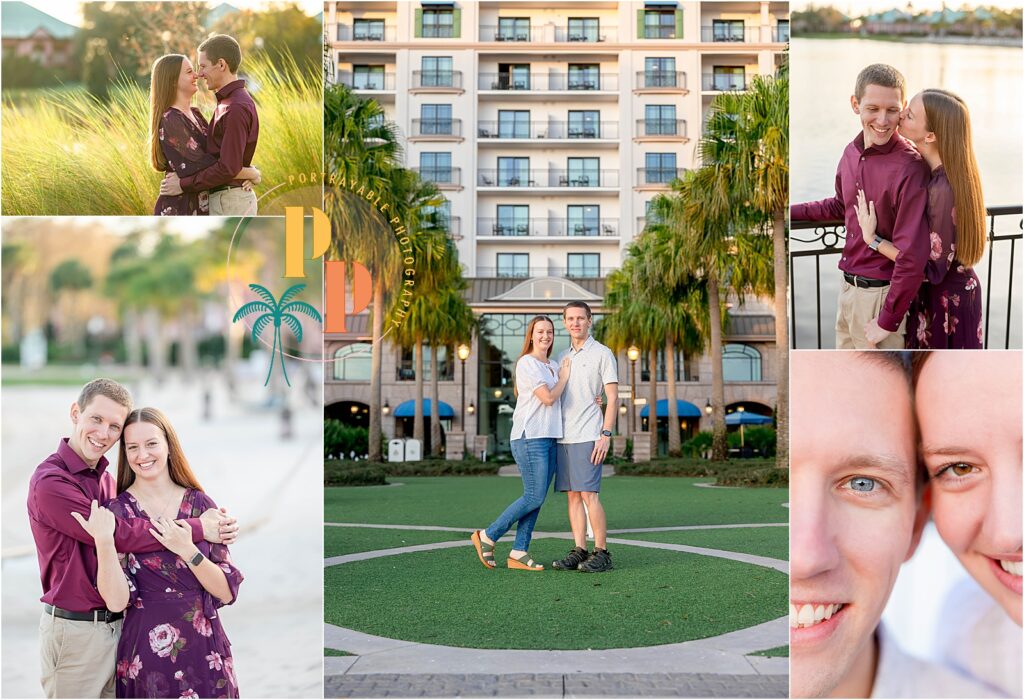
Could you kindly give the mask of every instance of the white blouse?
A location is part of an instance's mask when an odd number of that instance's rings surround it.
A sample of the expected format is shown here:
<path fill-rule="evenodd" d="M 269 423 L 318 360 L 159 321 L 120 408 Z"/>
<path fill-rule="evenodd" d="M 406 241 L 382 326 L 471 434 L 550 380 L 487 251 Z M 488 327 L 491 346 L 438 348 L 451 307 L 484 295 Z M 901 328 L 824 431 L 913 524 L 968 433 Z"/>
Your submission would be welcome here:
<path fill-rule="evenodd" d="M 547 386 L 549 390 L 554 388 L 558 381 L 558 365 L 552 360 L 544 362 L 531 355 L 524 355 L 516 362 L 515 379 L 518 396 L 516 405 L 514 410 L 510 440 L 542 438 L 561 438 L 563 433 L 561 407 L 561 402 L 557 400 L 550 406 L 545 406 L 534 392 L 541 385 Z"/>

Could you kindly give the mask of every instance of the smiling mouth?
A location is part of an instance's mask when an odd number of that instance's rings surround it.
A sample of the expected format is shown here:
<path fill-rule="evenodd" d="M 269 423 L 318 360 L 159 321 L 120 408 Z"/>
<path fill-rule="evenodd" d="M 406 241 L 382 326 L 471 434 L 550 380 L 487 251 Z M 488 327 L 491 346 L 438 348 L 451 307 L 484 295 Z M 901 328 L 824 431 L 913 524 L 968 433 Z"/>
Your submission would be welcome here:
<path fill-rule="evenodd" d="M 1002 570 L 1013 576 L 1020 577 L 1022 576 L 1022 560 L 1011 561 L 1011 560 L 998 559 L 997 561 Z"/>
<path fill-rule="evenodd" d="M 91 438 L 87 438 L 87 440 L 91 446 L 97 449 L 102 450 L 106 448 L 106 445 L 97 442 Z"/>
<path fill-rule="evenodd" d="M 791 629 L 812 627 L 828 620 L 846 606 L 841 603 L 813 603 L 795 604 L 791 603 L 789 619 Z"/>
<path fill-rule="evenodd" d="M 155 464 L 155 460 L 145 462 L 141 462 L 136 464 L 137 468 L 145 470 L 151 468 Z"/>

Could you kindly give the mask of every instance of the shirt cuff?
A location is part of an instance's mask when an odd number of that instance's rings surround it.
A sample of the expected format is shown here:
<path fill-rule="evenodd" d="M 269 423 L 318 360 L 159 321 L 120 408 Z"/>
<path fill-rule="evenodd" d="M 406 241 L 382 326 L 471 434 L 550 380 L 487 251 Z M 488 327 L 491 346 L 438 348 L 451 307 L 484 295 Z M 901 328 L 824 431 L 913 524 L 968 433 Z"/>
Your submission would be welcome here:
<path fill-rule="evenodd" d="M 894 314 L 883 309 L 879 313 L 877 320 L 879 327 L 890 332 L 896 332 L 903 320 L 905 313 L 898 317 Z"/>

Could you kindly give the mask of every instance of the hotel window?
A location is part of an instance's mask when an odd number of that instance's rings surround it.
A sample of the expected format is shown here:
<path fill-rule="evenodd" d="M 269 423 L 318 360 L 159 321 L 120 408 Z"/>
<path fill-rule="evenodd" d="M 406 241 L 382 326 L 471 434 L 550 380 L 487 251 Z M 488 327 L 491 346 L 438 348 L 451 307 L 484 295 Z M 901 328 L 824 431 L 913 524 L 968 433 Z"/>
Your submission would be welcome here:
<path fill-rule="evenodd" d="M 429 9 L 416 10 L 417 20 L 417 28 L 419 32 L 416 36 L 427 38 L 453 38 L 459 35 L 457 28 L 459 24 L 456 20 L 456 15 L 460 12 L 452 8 L 439 8 Z"/>
<path fill-rule="evenodd" d="M 599 39 L 599 18 L 569 18 L 568 23 L 568 41 L 573 42 L 597 42 Z"/>
<path fill-rule="evenodd" d="M 600 158 L 568 158 L 567 166 L 569 183 L 570 186 L 589 186 L 593 187 L 600 186 Z"/>
<path fill-rule="evenodd" d="M 741 90 L 745 90 L 745 70 L 743 66 L 713 66 L 712 89 L 718 91 Z"/>
<path fill-rule="evenodd" d="M 527 90 L 530 89 L 530 64 L 517 64 L 499 63 L 498 68 L 498 79 L 491 89 L 500 89 L 505 90 L 512 89 L 516 90 L 523 89 Z"/>
<path fill-rule="evenodd" d="M 451 153 L 447 152 L 425 152 L 420 154 L 420 174 L 425 180 L 436 183 L 452 183 Z"/>
<path fill-rule="evenodd" d="M 529 276 L 529 254 L 525 253 L 497 253 L 497 277 L 510 277 L 521 278 Z"/>
<path fill-rule="evenodd" d="M 645 58 L 644 87 L 677 87 L 676 66 L 674 57 L 655 57 L 651 58 Z"/>
<path fill-rule="evenodd" d="M 448 104 L 421 104 L 420 134 L 424 135 L 452 135 L 452 106 Z"/>
<path fill-rule="evenodd" d="M 761 361 L 761 354 L 756 348 L 743 344 L 727 344 L 723 349 L 722 362 L 724 382 L 757 382 L 762 381 Z"/>
<path fill-rule="evenodd" d="M 773 41 L 785 43 L 790 41 L 790 20 L 779 19 L 777 23 L 776 34 Z"/>
<path fill-rule="evenodd" d="M 568 90 L 595 90 L 600 88 L 599 64 L 569 64 L 568 69 L 569 73 L 568 86 Z"/>
<path fill-rule="evenodd" d="M 595 278 L 600 276 L 600 253 L 569 253 L 567 256 L 567 276 L 572 277 Z"/>
<path fill-rule="evenodd" d="M 498 136 L 501 138 L 530 138 L 530 110 L 498 110 Z"/>
<path fill-rule="evenodd" d="M 402 348 L 398 369 L 398 381 L 411 381 L 416 379 L 416 370 L 414 350 L 410 348 Z M 439 346 L 437 360 L 439 381 L 454 381 L 454 362 L 450 362 L 448 358 L 453 358 L 454 354 L 449 346 Z M 421 348 L 422 352 L 423 381 L 431 381 L 431 357 L 433 350 L 428 344 Z"/>
<path fill-rule="evenodd" d="M 645 110 L 644 131 L 645 135 L 677 135 L 676 109 L 675 105 L 646 105 Z"/>
<path fill-rule="evenodd" d="M 529 179 L 529 158 L 519 157 L 500 157 L 497 159 L 498 165 L 498 186 L 527 186 Z"/>
<path fill-rule="evenodd" d="M 422 211 L 423 221 L 431 227 L 441 228 L 450 231 L 451 227 L 451 201 L 445 200 L 436 206 L 424 206 Z"/>
<path fill-rule="evenodd" d="M 745 38 L 745 25 L 743 20 L 719 20 L 717 19 L 712 21 L 712 40 L 716 42 L 742 42 Z"/>
<path fill-rule="evenodd" d="M 334 360 L 333 379 L 340 381 L 369 381 L 371 377 L 371 345 L 367 343 L 354 343 L 337 349 L 334 353 Z"/>
<path fill-rule="evenodd" d="M 600 138 L 600 112 L 596 110 L 570 110 L 568 113 L 568 138 Z"/>
<path fill-rule="evenodd" d="M 453 57 L 437 57 L 423 56 L 421 62 L 421 86 L 426 87 L 453 87 Z"/>
<path fill-rule="evenodd" d="M 357 41 L 383 41 L 385 37 L 385 21 L 382 19 L 354 19 L 354 25 L 353 38 Z"/>
<path fill-rule="evenodd" d="M 567 212 L 568 236 L 599 236 L 600 214 L 600 207 L 596 205 L 567 205 Z"/>
<path fill-rule="evenodd" d="M 511 236 L 523 236 L 529 234 L 529 205 L 497 205 L 497 219 L 493 230 L 494 235 Z"/>
<path fill-rule="evenodd" d="M 647 153 L 645 156 L 646 174 L 645 183 L 649 184 L 666 183 L 670 183 L 677 177 L 676 162 L 676 153 Z"/>
<path fill-rule="evenodd" d="M 353 88 L 367 90 L 381 90 L 385 89 L 385 70 L 384 66 L 353 65 Z"/>
<path fill-rule="evenodd" d="M 521 41 L 525 42 L 530 40 L 530 18 L 498 18 L 498 29 L 495 37 L 496 41 Z"/>
<path fill-rule="evenodd" d="M 682 38 L 683 23 L 681 10 L 663 9 L 646 9 L 638 11 L 638 38 L 651 39 L 673 39 Z"/>

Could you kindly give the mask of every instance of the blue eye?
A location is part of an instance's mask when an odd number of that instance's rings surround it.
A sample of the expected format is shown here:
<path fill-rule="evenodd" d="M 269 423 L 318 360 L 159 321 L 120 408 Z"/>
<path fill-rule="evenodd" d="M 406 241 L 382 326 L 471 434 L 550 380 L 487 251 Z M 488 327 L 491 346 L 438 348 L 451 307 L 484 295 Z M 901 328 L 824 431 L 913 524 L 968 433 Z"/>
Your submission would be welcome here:
<path fill-rule="evenodd" d="M 854 477 L 848 482 L 852 490 L 863 492 L 869 492 L 874 490 L 876 483 L 873 479 L 865 477 Z"/>

